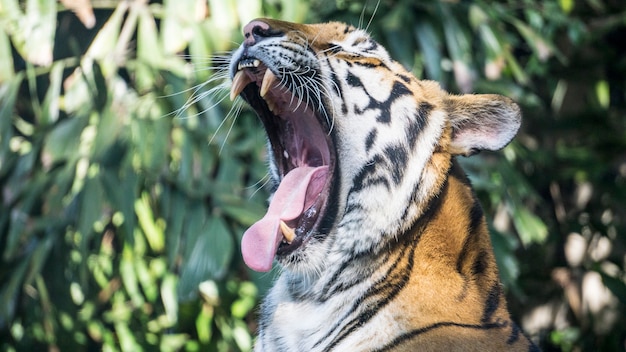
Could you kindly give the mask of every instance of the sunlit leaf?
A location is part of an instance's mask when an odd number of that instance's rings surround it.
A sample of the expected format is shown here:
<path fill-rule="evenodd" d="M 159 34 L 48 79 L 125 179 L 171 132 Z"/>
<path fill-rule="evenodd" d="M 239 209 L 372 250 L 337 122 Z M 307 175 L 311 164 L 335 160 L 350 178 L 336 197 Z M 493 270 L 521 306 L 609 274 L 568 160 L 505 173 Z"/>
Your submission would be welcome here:
<path fill-rule="evenodd" d="M 164 224 L 158 221 L 154 216 L 150 204 L 149 196 L 145 193 L 143 193 L 140 199 L 135 202 L 135 210 L 139 223 L 152 250 L 157 253 L 163 251 L 165 242 L 164 231 Z"/>
<path fill-rule="evenodd" d="M 160 291 L 161 297 L 167 318 L 172 325 L 177 321 L 178 313 L 178 301 L 177 297 L 176 286 L 178 281 L 176 277 L 171 274 L 166 275 L 161 284 Z"/>
<path fill-rule="evenodd" d="M 42 104 L 42 112 L 43 114 L 41 122 L 44 124 L 48 124 L 56 122 L 59 117 L 59 108 L 63 71 L 66 67 L 60 62 L 53 64 L 50 73 L 50 81 L 46 95 Z"/>
<path fill-rule="evenodd" d="M 560 6 L 565 13 L 569 13 L 573 10 L 574 6 L 574 0 L 560 0 L 558 1 Z"/>
<path fill-rule="evenodd" d="M 161 50 L 161 45 L 158 39 L 158 34 L 155 20 L 148 11 L 139 11 L 138 20 L 138 29 L 137 33 L 138 37 L 137 46 L 137 58 L 145 63 L 149 63 L 154 67 L 159 67 L 160 64 L 163 57 L 163 50 Z"/>
<path fill-rule="evenodd" d="M 73 11 L 76 15 L 81 21 L 85 27 L 89 29 L 93 28 L 96 23 L 96 20 L 90 0 L 61 0 L 61 3 L 67 8 Z"/>
<path fill-rule="evenodd" d="M 122 36 L 120 32 L 129 6 L 129 2 L 120 1 L 115 10 L 93 40 L 84 57 L 87 59 L 85 63 L 87 67 L 91 66 L 91 61 L 95 59 L 100 61 L 105 76 L 110 77 L 116 70 L 121 56 L 125 54 L 124 50 L 131 39 L 127 30 Z M 136 19 L 136 12 L 131 12 L 126 19 L 124 28 L 132 30 Z"/>
<path fill-rule="evenodd" d="M 595 90 L 597 99 L 599 103 L 602 108 L 606 109 L 609 107 L 610 101 L 610 87 L 607 81 L 605 80 L 601 80 L 596 83 Z"/>
<path fill-rule="evenodd" d="M 523 244 L 528 245 L 532 243 L 543 243 L 548 235 L 548 229 L 544 222 L 537 216 L 525 208 L 518 207 L 514 210 L 512 215 L 515 226 L 519 233 Z"/>
<path fill-rule="evenodd" d="M 193 37 L 194 33 L 192 24 L 201 20 L 206 16 L 207 10 L 205 2 L 196 0 L 164 0 L 163 5 L 164 10 L 167 14 L 162 20 L 162 25 L 160 33 L 162 45 L 165 53 L 172 54 L 182 51 L 188 44 L 189 40 Z"/>
<path fill-rule="evenodd" d="M 56 0 L 26 0 L 25 14 L 21 14 L 13 2 L 9 0 L 2 4 L 0 11 L 4 12 L 6 7 L 13 22 L 9 29 L 13 39 L 13 43 L 16 49 L 22 56 L 26 60 L 36 65 L 46 66 L 52 63 L 52 57 L 53 43 L 55 38 L 56 10 Z"/>
<path fill-rule="evenodd" d="M 129 296 L 132 301 L 133 305 L 137 307 L 141 306 L 144 302 L 144 298 L 140 290 L 137 275 L 133 263 L 133 256 L 131 247 L 127 245 L 123 250 L 123 255 L 119 264 L 119 268 L 122 281 L 124 283 L 124 287 Z"/>

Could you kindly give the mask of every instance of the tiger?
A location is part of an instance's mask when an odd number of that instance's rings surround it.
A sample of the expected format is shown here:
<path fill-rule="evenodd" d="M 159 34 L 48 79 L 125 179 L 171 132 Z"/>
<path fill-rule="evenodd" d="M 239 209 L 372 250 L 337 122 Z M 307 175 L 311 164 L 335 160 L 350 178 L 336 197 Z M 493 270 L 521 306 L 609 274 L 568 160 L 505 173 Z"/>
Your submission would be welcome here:
<path fill-rule="evenodd" d="M 496 94 L 449 94 L 437 82 L 417 79 L 363 30 L 344 23 L 299 24 L 261 17 L 243 26 L 243 43 L 232 52 L 227 68 L 231 81 L 230 100 L 241 98 L 258 115 L 267 135 L 269 173 L 272 183 L 267 213 L 245 231 L 241 240 L 241 254 L 246 265 L 257 272 L 269 272 L 277 262 L 277 278 L 260 305 L 257 332 L 254 351 L 535 351 L 539 350 L 510 318 L 482 207 L 456 157 L 471 155 L 483 150 L 498 151 L 513 139 L 521 125 L 521 109 L 512 99 Z"/>

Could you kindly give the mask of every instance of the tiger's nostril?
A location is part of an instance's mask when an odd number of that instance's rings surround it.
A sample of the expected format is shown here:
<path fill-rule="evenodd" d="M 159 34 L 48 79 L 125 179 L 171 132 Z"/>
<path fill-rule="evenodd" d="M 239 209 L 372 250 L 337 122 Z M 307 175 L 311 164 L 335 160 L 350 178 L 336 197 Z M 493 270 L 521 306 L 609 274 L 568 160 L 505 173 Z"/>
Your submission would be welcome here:
<path fill-rule="evenodd" d="M 272 37 L 279 36 L 285 33 L 283 31 L 272 27 L 267 22 L 260 20 L 253 20 L 244 27 L 243 31 L 245 39 L 244 40 L 244 45 L 251 46 L 267 38 Z"/>
<path fill-rule="evenodd" d="M 259 41 L 268 36 L 267 33 L 270 27 L 267 23 L 257 20 L 253 20 L 245 26 L 243 30 L 245 39 L 244 44 L 248 46 L 252 46 Z"/>

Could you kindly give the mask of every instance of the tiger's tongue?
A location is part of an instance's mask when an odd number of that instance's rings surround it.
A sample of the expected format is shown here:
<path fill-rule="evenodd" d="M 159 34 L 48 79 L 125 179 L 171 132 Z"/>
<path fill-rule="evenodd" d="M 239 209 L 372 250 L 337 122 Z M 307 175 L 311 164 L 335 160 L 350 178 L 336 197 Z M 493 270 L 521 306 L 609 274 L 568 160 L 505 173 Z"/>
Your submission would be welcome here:
<path fill-rule="evenodd" d="M 283 237 L 279 224 L 281 220 L 287 222 L 297 218 L 315 202 L 325 183 L 329 166 L 321 166 L 319 167 L 299 167 L 292 170 L 283 178 L 270 203 L 268 211 L 264 217 L 249 228 L 243 235 L 241 246 L 243 259 L 250 268 L 256 271 L 265 272 L 270 270 L 278 247 Z"/>

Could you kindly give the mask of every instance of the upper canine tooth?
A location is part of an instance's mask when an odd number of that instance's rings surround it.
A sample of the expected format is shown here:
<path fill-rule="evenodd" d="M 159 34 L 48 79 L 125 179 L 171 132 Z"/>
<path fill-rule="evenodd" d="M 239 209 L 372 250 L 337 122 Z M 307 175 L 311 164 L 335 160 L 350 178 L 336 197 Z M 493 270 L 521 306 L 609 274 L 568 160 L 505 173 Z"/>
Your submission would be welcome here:
<path fill-rule="evenodd" d="M 276 78 L 276 77 L 270 69 L 266 69 L 262 82 L 260 90 L 260 96 L 263 97 L 265 96 L 271 85 L 275 82 Z"/>
<path fill-rule="evenodd" d="M 256 59 L 254 60 L 253 61 L 253 65 L 254 67 L 258 67 L 260 64 L 260 60 Z"/>
<path fill-rule="evenodd" d="M 232 84 L 230 94 L 230 99 L 231 101 L 235 99 L 241 92 L 244 88 L 245 86 L 251 82 L 251 80 L 248 75 L 243 72 L 245 71 L 238 71 L 235 75 L 232 81 Z"/>

